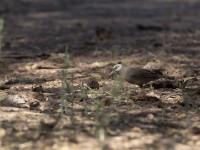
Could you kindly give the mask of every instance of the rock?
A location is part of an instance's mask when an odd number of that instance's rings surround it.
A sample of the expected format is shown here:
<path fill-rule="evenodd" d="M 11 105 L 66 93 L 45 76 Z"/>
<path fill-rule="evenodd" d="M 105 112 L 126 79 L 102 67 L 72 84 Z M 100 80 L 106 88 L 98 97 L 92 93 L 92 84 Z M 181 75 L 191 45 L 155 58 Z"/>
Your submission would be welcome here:
<path fill-rule="evenodd" d="M 37 86 L 33 87 L 32 86 L 32 91 L 35 92 L 39 92 L 44 93 L 44 91 L 42 85 Z"/>
<path fill-rule="evenodd" d="M 28 97 L 24 94 L 20 93 L 16 94 L 7 93 L 5 92 L 1 92 L 0 95 L 1 95 L 0 98 L 0 105 L 2 106 L 15 107 L 26 108 L 30 108 L 30 105 L 28 103 Z"/>
<path fill-rule="evenodd" d="M 171 65 L 166 63 L 161 62 L 161 61 L 158 60 L 154 62 L 149 62 L 142 68 L 144 69 L 151 70 L 149 71 L 158 72 L 156 73 L 161 74 L 167 76 L 180 77 L 181 75 L 180 70 L 179 70 L 175 68 Z"/>
<path fill-rule="evenodd" d="M 89 79 L 85 82 L 83 84 L 84 87 L 94 89 L 99 89 L 100 85 L 99 84 L 96 80 L 97 79 L 91 78 Z"/>
<path fill-rule="evenodd" d="M 110 36 L 110 32 L 108 28 L 100 27 L 96 27 L 95 31 L 96 35 L 96 37 L 100 40 L 104 40 L 109 38 Z"/>

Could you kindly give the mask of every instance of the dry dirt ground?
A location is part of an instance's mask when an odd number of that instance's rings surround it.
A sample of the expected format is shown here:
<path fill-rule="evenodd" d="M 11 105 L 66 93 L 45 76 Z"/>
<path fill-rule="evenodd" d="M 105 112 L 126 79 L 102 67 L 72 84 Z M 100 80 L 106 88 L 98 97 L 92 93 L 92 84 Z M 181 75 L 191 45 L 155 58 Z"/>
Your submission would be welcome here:
<path fill-rule="evenodd" d="M 200 150 L 200 84 L 199 80 L 189 83 L 186 87 L 186 94 L 179 88 L 139 88 L 128 83 L 121 84 L 109 77 L 109 68 L 119 61 L 132 66 L 142 67 L 149 62 L 159 60 L 172 66 L 178 70 L 180 74 L 190 67 L 191 71 L 187 76 L 199 79 L 200 59 L 200 2 L 195 0 L 80 0 L 0 0 L 0 17 L 4 19 L 3 44 L 1 55 L 1 70 L 0 75 L 1 101 L 12 99 L 21 100 L 26 99 L 25 103 L 13 107 L 1 102 L 0 112 L 0 133 L 1 149 L 20 149 L 25 150 L 54 149 L 73 150 L 71 149 L 92 150 L 101 149 L 104 143 L 104 149 L 123 150 L 147 149 L 180 150 Z M 90 90 L 85 87 L 85 83 L 89 82 L 92 76 L 100 85 L 99 89 Z M 105 132 L 107 138 L 103 138 Z M 67 46 L 69 52 L 66 54 Z M 185 97 L 187 103 L 183 102 Z M 67 70 L 64 68 L 68 64 Z"/>

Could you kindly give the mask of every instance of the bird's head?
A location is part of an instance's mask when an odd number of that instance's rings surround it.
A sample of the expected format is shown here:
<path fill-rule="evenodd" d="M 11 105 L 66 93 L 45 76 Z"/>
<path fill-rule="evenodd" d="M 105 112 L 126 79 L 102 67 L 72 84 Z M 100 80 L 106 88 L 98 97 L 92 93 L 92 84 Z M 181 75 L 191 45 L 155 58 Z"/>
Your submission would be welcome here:
<path fill-rule="evenodd" d="M 113 66 L 111 74 L 111 76 L 113 76 L 120 73 L 122 71 L 123 65 L 121 64 L 115 64 L 117 65 Z"/>

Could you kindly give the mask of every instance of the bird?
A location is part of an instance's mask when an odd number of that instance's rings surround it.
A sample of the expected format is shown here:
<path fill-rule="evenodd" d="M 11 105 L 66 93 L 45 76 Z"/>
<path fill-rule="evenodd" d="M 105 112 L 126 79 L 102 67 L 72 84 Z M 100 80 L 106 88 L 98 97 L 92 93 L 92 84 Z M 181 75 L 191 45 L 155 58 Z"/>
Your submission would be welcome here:
<path fill-rule="evenodd" d="M 145 84 L 149 83 L 148 82 L 157 80 L 161 78 L 174 79 L 174 77 L 165 76 L 145 69 L 138 68 L 128 67 L 122 64 L 118 63 L 119 64 L 114 65 L 112 69 L 111 76 L 120 75 L 121 75 L 122 79 L 132 84 L 135 84 L 141 87 Z"/>

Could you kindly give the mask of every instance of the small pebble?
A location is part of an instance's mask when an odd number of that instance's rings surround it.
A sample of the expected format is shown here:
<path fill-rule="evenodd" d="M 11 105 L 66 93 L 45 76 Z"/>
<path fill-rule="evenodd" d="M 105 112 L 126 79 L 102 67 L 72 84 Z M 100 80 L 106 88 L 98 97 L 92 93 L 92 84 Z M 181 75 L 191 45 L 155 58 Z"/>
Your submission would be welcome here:
<path fill-rule="evenodd" d="M 147 117 L 149 120 L 153 120 L 155 118 L 153 114 L 148 114 Z"/>

